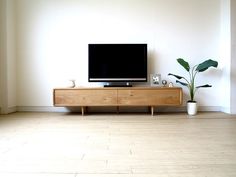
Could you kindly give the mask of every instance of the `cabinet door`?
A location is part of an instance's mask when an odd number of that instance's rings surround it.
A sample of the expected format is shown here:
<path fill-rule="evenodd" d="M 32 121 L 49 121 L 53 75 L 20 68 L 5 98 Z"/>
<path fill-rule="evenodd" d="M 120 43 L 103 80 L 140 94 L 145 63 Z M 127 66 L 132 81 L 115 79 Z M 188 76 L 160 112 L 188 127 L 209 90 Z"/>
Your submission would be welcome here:
<path fill-rule="evenodd" d="M 142 106 L 149 105 L 174 105 L 178 105 L 182 104 L 182 94 L 181 89 L 174 88 L 172 89 L 166 89 L 162 88 L 160 89 L 147 89 L 139 90 L 135 89 L 123 90 L 118 90 L 118 104 L 121 105 L 138 105 Z"/>
<path fill-rule="evenodd" d="M 117 103 L 117 91 L 115 90 L 108 90 L 90 89 L 73 89 L 69 90 L 55 90 L 54 93 L 54 105 L 57 106 L 103 106 L 110 105 L 110 106 L 118 104 Z"/>

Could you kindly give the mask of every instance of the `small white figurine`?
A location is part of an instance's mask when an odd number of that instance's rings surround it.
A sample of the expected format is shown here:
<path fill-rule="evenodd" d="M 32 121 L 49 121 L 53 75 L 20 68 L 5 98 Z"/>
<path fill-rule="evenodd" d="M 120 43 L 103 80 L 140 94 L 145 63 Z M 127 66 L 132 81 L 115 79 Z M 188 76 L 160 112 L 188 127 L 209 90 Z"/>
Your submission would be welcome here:
<path fill-rule="evenodd" d="M 173 87 L 173 83 L 171 81 L 169 84 L 169 87 Z"/>
<path fill-rule="evenodd" d="M 73 88 L 76 86 L 75 81 L 76 80 L 71 79 L 73 80 L 69 80 L 72 82 L 70 87 Z"/>

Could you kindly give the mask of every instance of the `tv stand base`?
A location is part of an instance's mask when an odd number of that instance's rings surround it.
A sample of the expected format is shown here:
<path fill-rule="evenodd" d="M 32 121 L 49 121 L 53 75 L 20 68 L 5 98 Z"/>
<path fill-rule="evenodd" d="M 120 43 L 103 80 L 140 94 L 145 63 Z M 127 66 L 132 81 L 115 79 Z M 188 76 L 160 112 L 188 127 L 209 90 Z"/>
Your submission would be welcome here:
<path fill-rule="evenodd" d="M 105 85 L 103 86 L 106 87 L 132 87 L 132 85 L 128 82 L 126 83 L 108 83 Z"/>
<path fill-rule="evenodd" d="M 120 85 L 104 85 L 104 87 L 132 87 L 132 85 L 122 85 L 118 84 Z"/>

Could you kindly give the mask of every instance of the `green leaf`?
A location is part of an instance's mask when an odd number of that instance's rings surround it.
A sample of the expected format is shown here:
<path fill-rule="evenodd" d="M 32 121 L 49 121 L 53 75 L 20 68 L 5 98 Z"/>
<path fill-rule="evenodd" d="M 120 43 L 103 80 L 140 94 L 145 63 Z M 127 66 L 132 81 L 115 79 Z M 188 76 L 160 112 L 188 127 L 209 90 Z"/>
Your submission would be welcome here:
<path fill-rule="evenodd" d="M 185 59 L 179 58 L 178 57 L 177 62 L 181 65 L 189 72 L 190 68 L 189 63 L 184 60 Z"/>
<path fill-rule="evenodd" d="M 205 84 L 205 85 L 198 86 L 195 88 L 203 88 L 212 87 L 212 85 Z"/>
<path fill-rule="evenodd" d="M 170 73 L 167 75 L 170 75 L 176 77 L 177 79 L 181 79 L 184 78 L 184 77 Z"/>
<path fill-rule="evenodd" d="M 179 83 L 184 86 L 188 86 L 188 84 L 180 81 L 178 80 L 176 80 L 176 83 Z"/>
<path fill-rule="evenodd" d="M 210 59 L 208 60 L 207 60 L 201 63 L 197 66 L 196 71 L 201 72 L 205 71 L 206 70 L 210 67 L 215 67 L 215 69 L 218 65 L 218 62 Z"/>

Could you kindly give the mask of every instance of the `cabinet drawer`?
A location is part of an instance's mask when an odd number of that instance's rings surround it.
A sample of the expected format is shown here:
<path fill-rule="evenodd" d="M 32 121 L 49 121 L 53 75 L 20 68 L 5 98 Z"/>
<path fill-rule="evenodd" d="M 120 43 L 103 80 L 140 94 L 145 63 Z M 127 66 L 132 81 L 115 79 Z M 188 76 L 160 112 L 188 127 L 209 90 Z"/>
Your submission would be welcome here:
<path fill-rule="evenodd" d="M 98 89 L 92 90 L 86 89 L 88 90 L 77 89 L 79 90 L 74 89 L 70 90 L 54 90 L 54 105 L 57 106 L 97 106 L 116 105 L 117 103 L 117 91 L 115 90 L 100 90 Z"/>
<path fill-rule="evenodd" d="M 180 89 L 153 89 L 147 90 L 149 89 L 139 90 L 134 89 L 136 90 L 129 89 L 131 90 L 118 90 L 118 104 L 121 105 L 138 105 L 142 106 L 149 105 L 178 105 L 182 104 L 182 93 Z"/>

